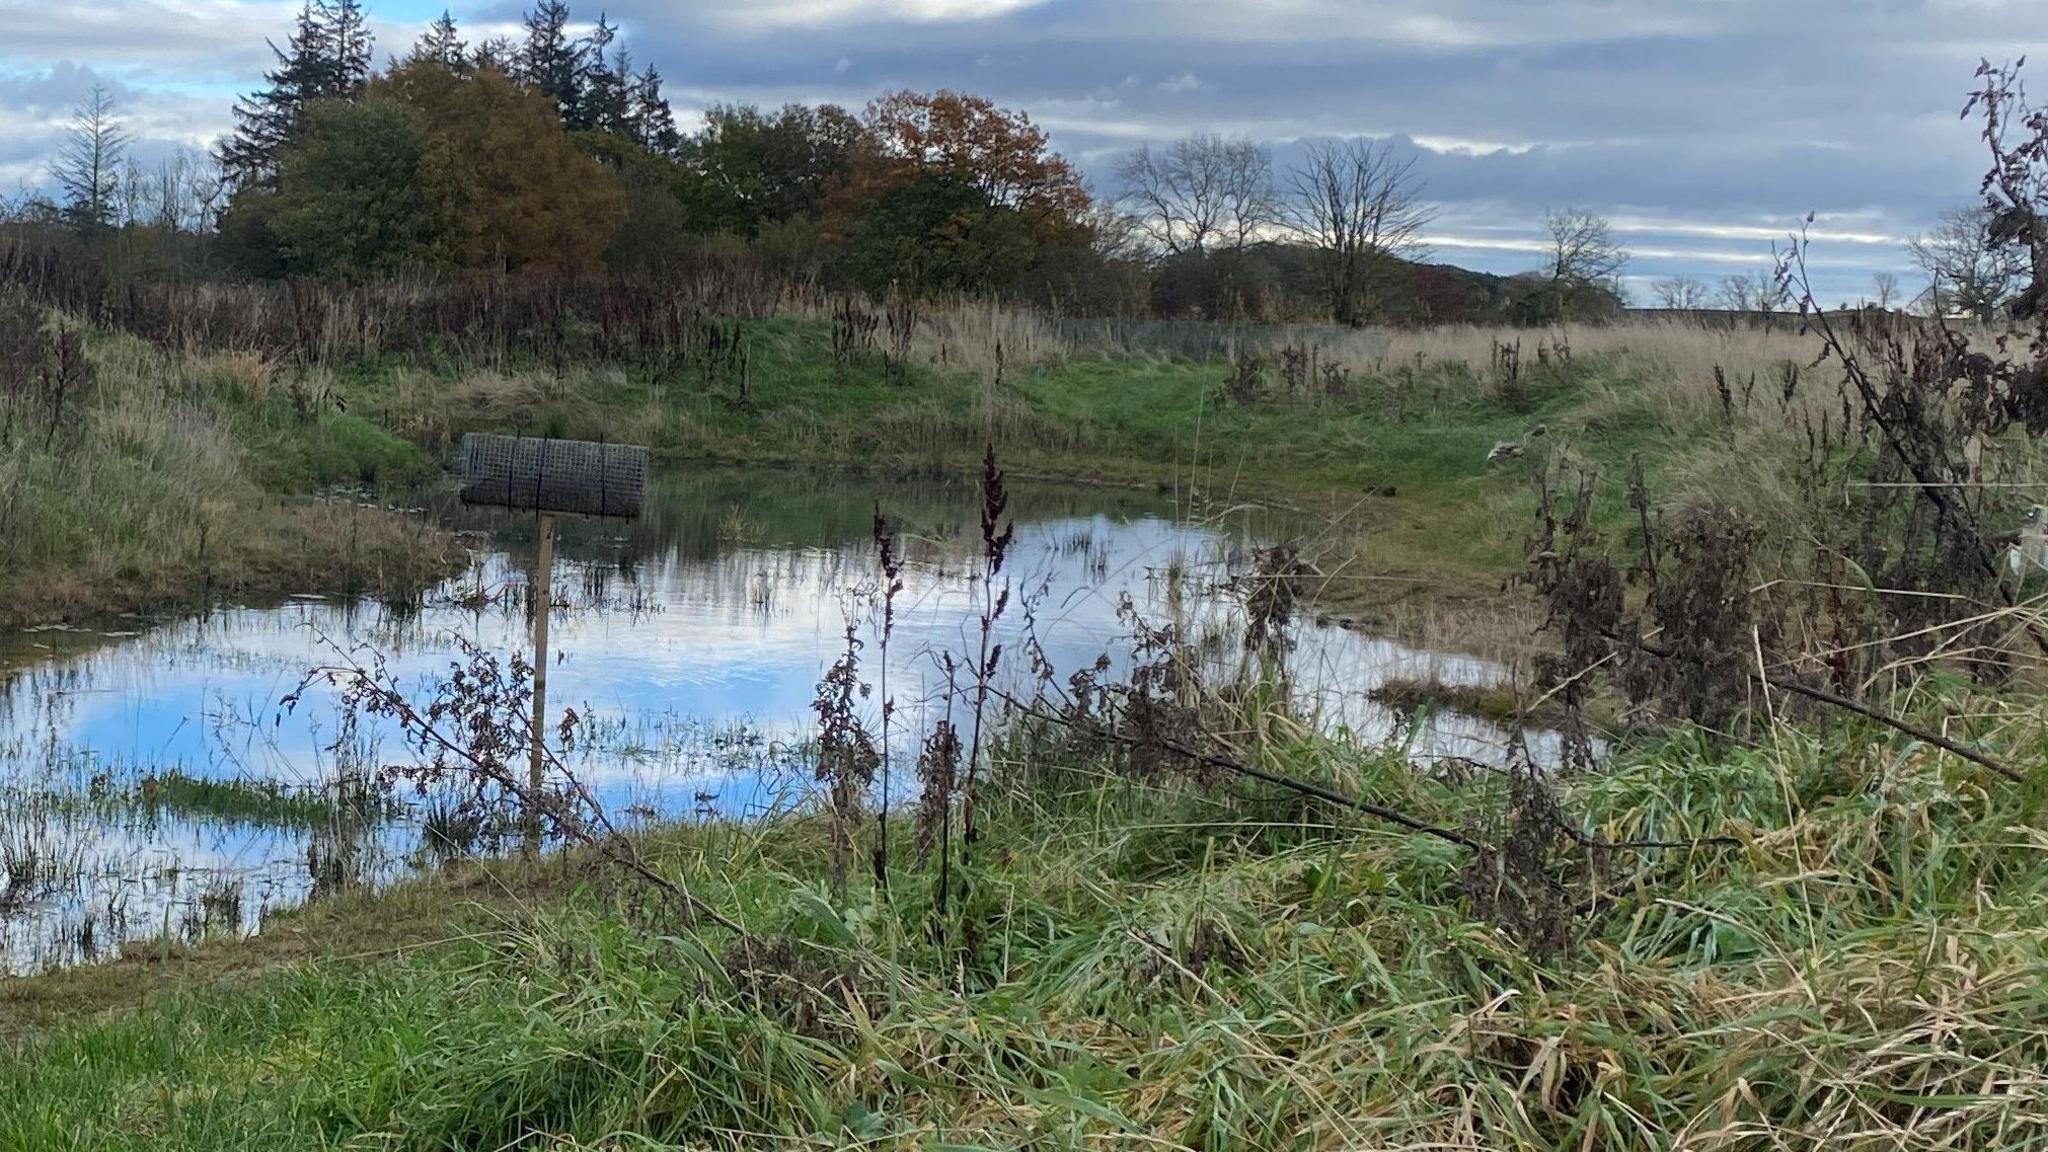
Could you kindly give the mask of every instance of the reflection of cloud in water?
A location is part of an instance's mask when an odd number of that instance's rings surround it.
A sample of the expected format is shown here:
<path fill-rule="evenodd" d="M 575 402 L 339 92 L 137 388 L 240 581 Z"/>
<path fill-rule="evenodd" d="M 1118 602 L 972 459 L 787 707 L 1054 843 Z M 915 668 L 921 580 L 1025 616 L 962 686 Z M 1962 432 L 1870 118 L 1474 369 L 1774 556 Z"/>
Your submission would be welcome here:
<path fill-rule="evenodd" d="M 558 569 L 549 688 L 551 705 L 581 712 L 601 739 L 571 756 L 572 768 L 609 809 L 689 814 L 706 794 L 719 812 L 738 815 L 788 803 L 809 785 L 797 747 L 809 736 L 818 677 L 841 652 L 850 615 L 863 642 L 863 678 L 876 682 L 880 649 L 867 597 L 878 583 L 871 541 L 848 529 L 778 545 L 722 546 L 673 510 L 650 517 L 669 537 L 636 526 L 632 541 L 599 533 L 566 539 Z M 0 688 L 0 769 L 16 779 L 77 773 L 79 764 L 179 766 L 196 775 L 260 777 L 297 785 L 330 779 L 344 756 L 381 764 L 406 755 L 396 731 L 366 719 L 353 748 L 336 748 L 337 717 L 331 691 L 314 689 L 291 716 L 278 716 L 278 702 L 311 667 L 336 661 L 334 646 L 375 649 L 402 684 L 424 689 L 462 658 L 460 641 L 500 654 L 528 646 L 528 622 L 515 594 L 477 611 L 455 606 L 462 594 L 522 587 L 524 547 L 490 551 L 416 613 L 314 600 L 222 612 L 23 669 Z M 1017 591 L 999 629 L 1010 675 L 1021 677 L 1026 620 L 1061 678 L 1107 652 L 1117 673 L 1128 665 L 1125 597 L 1151 622 L 1175 622 L 1187 637 L 1236 637 L 1243 623 L 1235 601 L 1204 593 L 1246 557 L 1240 535 L 1160 517 L 1068 510 L 1034 518 L 1024 510 L 1004 573 Z M 889 689 L 899 703 L 896 735 L 907 753 L 941 690 L 940 654 L 975 651 L 980 607 L 971 554 L 972 492 L 955 489 L 939 530 L 908 532 L 906 576 L 890 648 Z M 1374 743 L 1397 735 L 1397 717 L 1365 695 L 1392 676 L 1479 685 L 1500 680 L 1502 668 L 1301 621 L 1295 628 L 1287 678 L 1297 707 L 1326 726 Z M 303 862 L 304 844 L 274 831 L 203 841 L 158 832 L 140 840 L 109 831 L 92 855 L 135 859 L 128 873 L 173 860 L 196 872 L 254 858 Z M 1506 734 L 1483 720 L 1439 712 L 1408 738 L 1416 754 L 1497 758 Z M 1250 659 L 1233 638 L 1209 645 L 1225 664 Z M 144 884 L 128 918 L 162 912 Z M 1531 739 L 1540 758 L 1555 744 Z M 867 496 L 839 498 L 860 510 Z"/>

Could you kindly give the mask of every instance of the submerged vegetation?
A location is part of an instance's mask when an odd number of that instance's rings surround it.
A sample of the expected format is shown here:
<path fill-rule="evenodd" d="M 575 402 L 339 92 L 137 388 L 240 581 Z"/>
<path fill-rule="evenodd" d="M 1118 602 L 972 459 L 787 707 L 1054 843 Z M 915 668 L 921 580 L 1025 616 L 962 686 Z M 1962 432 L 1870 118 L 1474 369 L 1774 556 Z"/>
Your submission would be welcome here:
<path fill-rule="evenodd" d="M 330 828 L 351 822 L 369 822 L 392 815 L 396 808 L 389 798 L 376 794 L 369 785 L 342 779 L 324 788 L 290 788 L 271 780 L 197 778 L 177 769 L 144 777 L 126 802 L 146 813 L 168 813 L 184 818 L 281 827 Z"/>

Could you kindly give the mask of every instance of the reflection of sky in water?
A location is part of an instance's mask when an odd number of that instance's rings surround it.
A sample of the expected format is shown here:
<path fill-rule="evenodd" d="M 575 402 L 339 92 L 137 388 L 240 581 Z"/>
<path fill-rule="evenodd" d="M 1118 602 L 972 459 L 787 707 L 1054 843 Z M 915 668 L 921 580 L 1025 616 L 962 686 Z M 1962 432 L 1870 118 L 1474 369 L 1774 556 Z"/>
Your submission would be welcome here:
<path fill-rule="evenodd" d="M 302 831 L 182 820 L 136 820 L 112 814 L 97 820 L 46 819 L 38 822 L 38 844 L 66 871 L 61 884 L 41 884 L 8 905 L 0 919 L 0 975 L 101 958 L 127 939 L 188 938 L 204 930 L 255 931 L 266 912 L 302 902 L 314 886 L 308 862 L 308 834 Z M 375 843 L 360 846 L 374 855 L 358 868 L 363 877 L 391 876 L 398 857 Z M 209 902 L 225 890 L 236 894 L 231 904 Z"/>
<path fill-rule="evenodd" d="M 971 488 L 936 493 L 846 484 L 788 492 L 754 481 L 726 487 L 682 477 L 657 488 L 649 521 L 631 526 L 565 522 L 551 627 L 550 710 L 573 708 L 596 722 L 601 739 L 571 763 L 609 809 L 641 804 L 670 814 L 690 811 L 701 791 L 731 814 L 787 802 L 802 783 L 788 750 L 811 732 L 810 707 L 820 675 L 841 654 L 850 613 L 865 643 L 863 677 L 877 683 L 881 657 L 868 596 L 879 581 L 866 521 L 872 499 L 904 522 L 909 563 L 888 658 L 899 753 L 917 740 L 926 708 L 939 708 L 942 652 L 962 660 L 977 647 L 978 589 L 969 577 L 975 515 Z M 528 649 L 528 622 L 514 595 L 475 612 L 453 604 L 459 592 L 517 590 L 531 561 L 532 519 L 485 516 L 478 522 L 505 545 L 482 545 L 476 568 L 409 615 L 374 606 L 298 600 L 275 608 L 228 610 L 20 667 L 0 692 L 0 770 L 15 782 L 90 774 L 84 765 L 178 767 L 198 776 L 267 778 L 304 786 L 332 778 L 338 717 L 331 697 L 316 689 L 288 716 L 277 705 L 311 667 L 336 661 L 337 650 L 375 649 L 402 683 L 422 686 L 462 658 L 458 639 L 496 653 Z M 1005 572 L 1016 591 L 998 638 L 1020 676 L 1026 615 L 1060 679 L 1107 651 L 1116 660 L 1130 631 L 1118 609 L 1127 594 L 1150 623 L 1175 622 L 1230 661 L 1243 661 L 1236 604 L 1203 592 L 1244 563 L 1237 534 L 1177 521 L 1126 496 L 1071 496 L 1013 502 L 1018 531 Z M 169 826 L 67 833 L 130 887 L 129 930 L 155 931 L 170 895 L 136 877 L 163 874 L 166 859 L 193 875 L 226 870 L 256 883 L 247 904 L 300 897 L 305 883 L 277 879 L 306 865 L 302 835 Z M 1501 670 L 1305 622 L 1297 625 L 1289 675 L 1301 708 L 1370 742 L 1393 735 L 1394 718 L 1364 695 L 1391 675 L 1486 683 Z M 1503 733 L 1485 722 L 1441 714 L 1414 740 L 1417 753 L 1496 757 Z M 396 732 L 366 722 L 356 751 L 379 763 L 406 755 Z M 10 954 L 22 950 L 23 916 L 6 930 Z M 721 544 L 718 519 L 736 536 L 751 543 Z"/>

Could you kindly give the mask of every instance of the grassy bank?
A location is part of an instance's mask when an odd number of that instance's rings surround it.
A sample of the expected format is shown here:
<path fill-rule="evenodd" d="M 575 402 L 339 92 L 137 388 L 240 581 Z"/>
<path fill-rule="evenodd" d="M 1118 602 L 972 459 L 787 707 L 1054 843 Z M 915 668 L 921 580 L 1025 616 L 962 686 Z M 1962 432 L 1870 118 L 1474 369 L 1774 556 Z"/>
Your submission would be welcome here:
<path fill-rule="evenodd" d="M 315 493 L 342 485 L 371 492 L 415 484 L 438 470 L 422 449 L 319 397 L 252 357 L 162 352 L 126 336 L 99 333 L 84 342 L 89 372 L 62 406 L 0 400 L 0 576 L 0 629 L 60 618 L 96 618 L 190 607 L 216 599 L 258 599 L 297 592 L 402 595 L 450 569 L 450 545 L 434 528 L 353 498 L 315 499 Z"/>
<path fill-rule="evenodd" d="M 1012 473 L 1155 486 L 1211 507 L 1246 498 L 1308 509 L 1332 525 L 1318 544 L 1338 582 L 1332 601 L 1384 599 L 1406 591 L 1496 593 L 1500 577 L 1519 568 L 1533 504 L 1529 470 L 1554 447 L 1600 466 L 1616 498 L 1603 502 L 1619 524 L 1628 512 L 1618 492 L 1631 460 L 1640 453 L 1659 497 L 1676 501 L 1738 485 L 1745 497 L 1777 501 L 1768 514 L 1790 514 L 1779 487 L 1803 451 L 1800 418 L 1836 397 L 1785 389 L 1785 370 L 1811 361 L 1815 346 L 1789 329 L 1718 331 L 1666 322 L 1561 332 L 1462 330 L 1244 334 L 1233 357 L 1202 360 L 1077 343 L 1025 314 L 971 309 L 926 318 L 914 347 L 899 361 L 873 351 L 837 359 L 827 321 L 791 314 L 743 324 L 745 358 L 710 369 L 479 367 L 465 363 L 359 362 L 322 378 L 322 387 L 392 432 L 436 451 L 469 430 L 512 431 L 647 443 L 668 459 L 819 464 L 900 472 L 973 471 L 991 438 Z M 1522 454 L 1488 460 L 1501 443 L 1520 445 Z M 1731 389 L 1724 405 L 1715 369 Z"/>
<path fill-rule="evenodd" d="M 1037 755 L 995 795 L 944 944 L 932 940 L 931 876 L 900 855 L 887 897 L 859 879 L 843 902 L 828 892 L 825 830 L 813 822 L 676 829 L 642 845 L 654 867 L 743 923 L 756 944 L 652 903 L 634 883 L 572 860 L 466 869 L 379 897 L 320 905 L 246 945 L 15 984 L 2 1010 L 12 1029 L 64 1019 L 0 1066 L 0 1146 L 64 1149 L 537 1148 L 1804 1148 L 2039 1148 L 2048 1096 L 2039 988 L 2048 968 L 2038 897 L 2048 878 L 2038 798 L 1950 758 L 1861 728 L 1776 729 L 1754 748 L 1714 753 L 1688 741 L 1633 752 L 1602 774 L 1564 780 L 1558 799 L 1582 829 L 1619 840 L 1728 836 L 1726 844 L 1619 851 L 1554 938 L 1487 910 L 1459 847 L 1262 789 L 1117 776 L 1071 751 Z M 1268 745 L 1264 761 L 1488 839 L 1506 834 L 1511 806 L 1498 777 L 1419 777 L 1396 758 L 1313 742 Z M 1953 687 L 1903 703 L 1924 716 L 1961 716 L 2015 760 L 2044 752 L 2038 721 Z"/>
<path fill-rule="evenodd" d="M 98 333 L 87 342 L 96 385 L 53 437 L 13 435 L 0 459 L 0 488 L 11 493 L 0 577 L 14 593 L 0 624 L 298 591 L 401 591 L 444 569 L 448 557 L 427 531 L 373 509 L 306 499 L 335 485 L 400 490 L 436 473 L 436 461 L 464 431 L 501 431 L 645 443 L 667 459 L 853 467 L 897 473 L 972 471 L 990 439 L 1014 474 L 1160 487 L 1198 509 L 1254 499 L 1302 508 L 1327 525 L 1314 542 L 1329 605 L 1365 610 L 1408 599 L 1478 603 L 1522 563 L 1534 463 L 1558 448 L 1597 465 L 1615 489 L 1639 453 L 1660 500 L 1736 491 L 1770 517 L 1792 514 L 1783 479 L 1801 457 L 1800 420 L 1835 399 L 1784 386 L 1786 369 L 1812 359 L 1812 342 L 1787 331 L 1715 331 L 1667 322 L 1555 332 L 1449 329 L 1414 332 L 1257 330 L 1233 334 L 1230 356 L 1189 359 L 1178 346 L 1077 336 L 1029 313 L 967 305 L 921 315 L 912 341 L 892 355 L 873 345 L 837 354 L 831 318 L 800 311 L 730 324 L 727 354 L 679 353 L 665 366 L 376 354 L 301 371 L 248 354 L 166 353 L 124 336 Z M 1602 503 L 1619 525 L 1627 510 L 1619 495 Z M 1488 459 L 1505 442 L 1523 454 Z"/>

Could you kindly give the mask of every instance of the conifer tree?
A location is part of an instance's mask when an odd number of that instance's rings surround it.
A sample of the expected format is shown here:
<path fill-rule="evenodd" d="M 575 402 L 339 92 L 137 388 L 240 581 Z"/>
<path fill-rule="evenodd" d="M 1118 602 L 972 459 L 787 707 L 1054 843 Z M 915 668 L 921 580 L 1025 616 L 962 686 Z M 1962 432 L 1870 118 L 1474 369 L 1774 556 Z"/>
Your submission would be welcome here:
<path fill-rule="evenodd" d="M 585 46 L 571 37 L 568 30 L 569 10 L 564 0 L 541 0 L 525 16 L 527 39 L 520 52 L 519 79 L 553 99 L 564 123 L 576 127 L 585 68 Z"/>
<path fill-rule="evenodd" d="M 222 142 L 216 154 L 226 177 L 234 186 L 275 185 L 279 157 L 301 131 L 306 107 L 319 98 L 349 98 L 359 93 L 368 80 L 373 44 L 360 0 L 306 0 L 299 11 L 294 30 L 283 49 L 270 45 L 277 64 L 265 74 L 266 89 L 238 100 L 234 108 L 236 131 Z"/>
<path fill-rule="evenodd" d="M 671 108 L 662 93 L 662 78 L 656 68 L 651 64 L 631 82 L 631 112 L 630 116 L 632 135 L 645 150 L 658 156 L 673 157 L 680 151 L 681 140 Z"/>
<path fill-rule="evenodd" d="M 607 58 L 606 49 L 616 40 L 617 30 L 602 14 L 586 45 L 587 65 L 579 92 L 575 115 L 566 121 L 571 130 L 594 131 L 630 135 L 632 115 L 632 71 L 630 57 L 622 44 L 613 56 Z"/>
<path fill-rule="evenodd" d="M 374 38 L 368 27 L 367 14 L 360 0 L 315 0 L 328 30 L 328 40 L 332 56 L 331 70 L 321 96 L 351 98 L 360 94 L 368 82 L 373 64 Z"/>
<path fill-rule="evenodd" d="M 469 68 L 468 48 L 460 38 L 456 24 L 450 12 L 444 10 L 443 14 L 431 24 L 411 51 L 409 61 L 438 64 L 452 71 L 463 72 Z"/>
<path fill-rule="evenodd" d="M 87 98 L 79 104 L 53 172 L 64 193 L 63 215 L 80 231 L 97 231 L 117 224 L 116 200 L 120 187 L 120 174 L 128 136 L 118 122 L 112 95 L 101 85 L 95 84 Z"/>
<path fill-rule="evenodd" d="M 490 38 L 480 42 L 471 55 L 471 65 L 474 71 L 495 71 L 510 77 L 517 77 L 522 71 L 520 53 L 507 38 L 500 36 Z"/>

